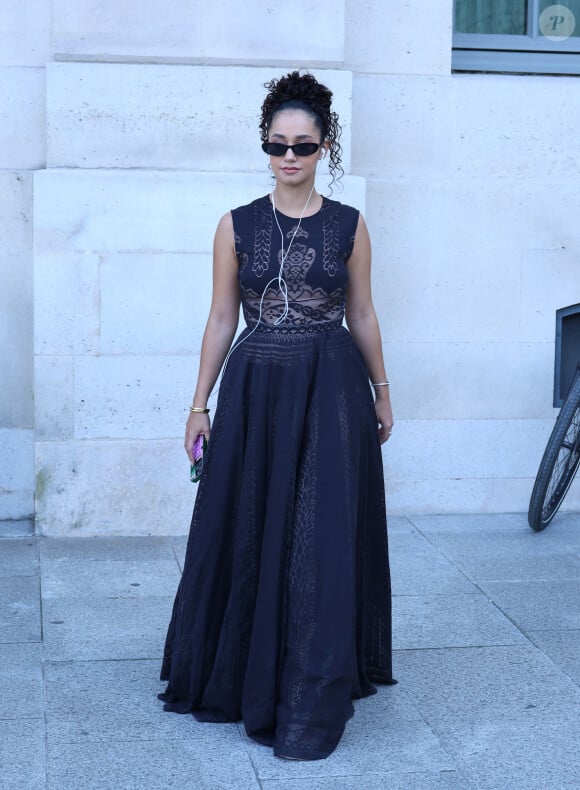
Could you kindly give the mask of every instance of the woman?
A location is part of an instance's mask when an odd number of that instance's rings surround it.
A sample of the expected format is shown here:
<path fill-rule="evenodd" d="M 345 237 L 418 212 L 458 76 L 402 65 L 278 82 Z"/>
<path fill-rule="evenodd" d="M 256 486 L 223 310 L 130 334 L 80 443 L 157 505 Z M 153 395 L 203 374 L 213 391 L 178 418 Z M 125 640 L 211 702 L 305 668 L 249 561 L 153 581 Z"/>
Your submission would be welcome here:
<path fill-rule="evenodd" d="M 276 183 L 272 193 L 224 215 L 215 235 L 213 297 L 202 346 L 198 380 L 186 429 L 185 447 L 191 461 L 194 441 L 201 432 L 209 440 L 182 573 L 168 632 L 161 676 L 168 684 L 163 698 L 166 710 L 193 714 L 198 721 L 242 721 L 252 739 L 273 747 L 274 755 L 290 759 L 321 759 L 333 752 L 354 709 L 351 700 L 377 692 L 372 682 L 392 684 L 390 591 L 381 443 L 389 438 L 393 422 L 378 325 L 370 293 L 370 243 L 364 220 L 357 210 L 320 196 L 314 186 L 318 160 L 328 155 L 332 177 L 341 173 L 338 117 L 331 109 L 331 92 L 311 75 L 295 72 L 272 82 L 262 108 L 261 136 Z M 211 430 L 206 403 L 225 359 L 215 417 Z M 238 322 L 240 299 L 247 325 L 228 354 Z"/>

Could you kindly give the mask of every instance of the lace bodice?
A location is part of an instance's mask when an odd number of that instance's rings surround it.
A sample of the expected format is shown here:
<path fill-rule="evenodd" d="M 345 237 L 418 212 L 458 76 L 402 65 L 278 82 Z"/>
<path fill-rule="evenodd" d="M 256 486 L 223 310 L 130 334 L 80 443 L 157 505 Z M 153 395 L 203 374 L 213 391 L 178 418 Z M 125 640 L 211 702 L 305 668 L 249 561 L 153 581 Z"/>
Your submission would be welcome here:
<path fill-rule="evenodd" d="M 316 214 L 302 219 L 283 267 L 283 275 L 288 291 L 288 313 L 280 325 L 274 323 L 284 312 L 285 300 L 276 280 L 267 287 L 262 304 L 261 326 L 296 330 L 341 325 L 344 316 L 346 287 L 348 280 L 346 263 L 352 252 L 359 212 L 355 209 L 324 197 L 322 207 Z M 249 327 L 254 327 L 259 318 L 260 300 L 269 281 L 277 278 L 282 257 L 280 233 L 269 196 L 265 196 L 232 211 L 236 253 L 239 263 L 239 278 L 244 316 Z M 286 252 L 299 221 L 276 211 L 276 216 L 284 237 L 284 248 Z"/>

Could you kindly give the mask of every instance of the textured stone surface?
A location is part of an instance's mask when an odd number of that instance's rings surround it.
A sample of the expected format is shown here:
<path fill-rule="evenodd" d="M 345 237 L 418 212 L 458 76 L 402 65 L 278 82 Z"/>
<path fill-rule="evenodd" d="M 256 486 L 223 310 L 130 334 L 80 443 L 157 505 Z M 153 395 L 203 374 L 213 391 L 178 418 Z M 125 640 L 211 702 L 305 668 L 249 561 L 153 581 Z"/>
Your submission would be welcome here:
<path fill-rule="evenodd" d="M 575 245 L 570 246 L 562 245 L 557 249 L 544 250 L 532 249 L 522 250 L 521 274 L 522 278 L 521 291 L 520 323 L 521 327 L 520 334 L 523 338 L 552 342 L 555 335 L 555 311 L 576 301 L 577 296 L 570 286 L 578 276 L 577 258 L 575 252 Z"/>
<path fill-rule="evenodd" d="M 186 354 L 199 353 L 204 329 L 211 302 L 212 259 L 210 254 L 148 254 L 141 252 L 101 256 L 100 285 L 101 289 L 99 347 L 102 354 Z"/>
<path fill-rule="evenodd" d="M 142 534 L 147 535 L 184 534 L 189 528 L 196 491 L 189 478 L 189 464 L 183 448 L 183 440 L 179 438 L 174 440 L 51 442 L 38 443 L 36 450 L 37 497 L 36 502 L 36 528 L 40 534 L 89 536 L 93 534 L 116 535 Z"/>
<path fill-rule="evenodd" d="M 396 421 L 392 437 L 384 447 L 387 480 L 424 479 L 438 481 L 510 477 L 515 466 L 520 477 L 534 478 L 545 443 L 553 426 L 553 420 L 510 420 L 506 419 L 470 420 L 437 419 L 423 420 L 400 419 Z"/>
<path fill-rule="evenodd" d="M 345 56 L 347 64 L 358 71 L 393 74 L 403 78 L 410 73 L 418 73 L 422 75 L 441 74 L 448 75 L 450 70 L 452 23 L 452 7 L 448 4 L 433 3 L 427 4 L 417 0 L 410 0 L 404 3 L 387 5 L 381 0 L 367 0 L 363 3 L 356 0 L 346 0 L 346 25 Z"/>
<path fill-rule="evenodd" d="M 99 255 L 89 252 L 71 253 L 66 248 L 52 254 L 43 254 L 38 247 L 35 259 L 35 300 L 34 307 L 35 355 L 55 355 L 86 354 L 98 351 L 99 324 Z M 55 373 L 45 367 L 34 369 L 43 411 L 49 413 L 49 407 L 54 402 L 53 394 Z M 67 387 L 64 394 L 70 386 L 66 371 L 60 370 L 60 382 Z M 53 408 L 60 415 L 65 406 L 59 406 L 58 399 Z M 56 424 L 63 420 L 62 415 Z"/>
<path fill-rule="evenodd" d="M 176 786 L 198 790 L 332 790 L 374 790 L 385 787 L 401 790 L 526 790 L 543 787 L 576 790 L 576 742 L 578 738 L 578 629 L 530 630 L 527 638 L 499 611 L 506 582 L 516 582 L 540 612 L 534 575 L 542 555 L 553 572 L 557 552 L 578 553 L 579 514 L 561 514 L 545 533 L 532 533 L 523 514 L 391 517 L 389 525 L 395 584 L 403 594 L 395 597 L 394 642 L 404 647 L 394 652 L 395 687 L 378 686 L 378 694 L 358 701 L 337 750 L 326 760 L 311 763 L 278 760 L 270 750 L 247 739 L 242 723 L 208 724 L 165 712 L 156 695 L 165 685 L 159 681 L 161 652 L 186 541 L 185 537 L 28 538 L 0 540 L 0 568 L 21 574 L 0 579 L 0 632 L 14 642 L 0 644 L 0 759 L 3 788 L 131 788 L 135 790 Z M 14 602 L 41 604 L 44 615 L 43 642 L 22 643 L 22 629 L 5 630 L 3 616 Z M 477 562 L 485 538 L 489 556 L 521 555 L 525 577 L 511 563 L 500 569 L 506 581 L 488 591 L 491 601 L 476 587 Z M 558 593 L 559 579 L 545 579 L 543 595 L 554 623 L 574 607 Z M 447 594 L 459 588 L 461 578 L 476 592 Z M 452 643 L 458 647 L 424 647 Z M 516 638 L 502 645 L 506 634 Z M 470 551 L 475 562 L 464 562 Z M 39 557 L 42 588 L 37 576 Z M 475 637 L 481 646 L 469 647 Z"/>
<path fill-rule="evenodd" d="M 453 106 L 456 80 L 447 74 L 439 77 L 398 73 L 398 67 L 390 74 L 363 71 L 353 75 L 353 166 L 357 172 L 372 178 L 385 176 L 407 180 L 421 179 L 427 171 L 439 178 L 448 176 L 453 165 L 456 121 Z M 389 120 L 387 133 L 383 122 L 385 118 Z M 425 135 L 425 123 L 429 128 L 429 134 Z"/>
<path fill-rule="evenodd" d="M 91 787 L 100 789 L 120 787 L 136 790 L 164 790 L 170 786 L 192 790 L 259 790 L 248 757 L 234 730 L 236 725 L 207 725 L 214 730 L 212 740 L 194 741 L 181 740 L 176 741 L 157 739 L 148 741 L 87 743 L 80 750 L 78 744 L 56 744 L 48 747 L 47 757 L 48 777 L 47 790 L 72 790 L 82 785 L 87 776 L 91 776 Z"/>
<path fill-rule="evenodd" d="M 421 717 L 404 690 L 397 686 L 379 688 L 378 694 L 355 702 L 355 716 L 348 721 L 338 749 L 325 760 L 298 763 L 282 760 L 273 760 L 270 752 L 244 736 L 247 749 L 260 781 L 276 779 L 280 780 L 302 777 L 306 782 L 321 777 L 334 777 L 337 784 L 344 775 L 363 775 L 368 772 L 372 775 L 379 767 L 377 755 L 388 756 L 388 770 L 393 771 L 421 772 L 426 770 L 436 773 L 445 770 L 454 770 L 455 764 L 440 746 L 429 727 Z"/>
<path fill-rule="evenodd" d="M 181 439 L 195 380 L 202 331 L 206 318 L 210 277 L 209 257 L 216 223 L 225 209 L 223 194 L 229 194 L 229 206 L 239 204 L 268 191 L 263 175 L 146 171 L 120 172 L 51 170 L 35 174 L 35 269 L 38 287 L 35 292 L 37 416 L 36 471 L 36 523 L 40 534 L 182 534 L 188 530 L 196 490 L 190 484 Z M 364 207 L 364 180 L 345 176 L 344 200 Z M 191 264 L 204 266 L 202 277 Z M 175 300 L 175 310 L 166 306 Z M 216 390 L 209 406 L 215 405 Z"/>
<path fill-rule="evenodd" d="M 497 268 L 493 278 L 489 277 L 490 253 L 488 249 L 477 249 L 472 246 L 447 248 L 439 247 L 418 251 L 414 246 L 420 239 L 410 238 L 405 246 L 395 247 L 380 225 L 375 225 L 369 205 L 374 252 L 373 259 L 373 293 L 380 311 L 385 343 L 438 343 L 447 353 L 457 346 L 473 344 L 474 349 L 505 344 L 509 347 L 522 340 L 519 310 L 514 309 L 514 293 L 519 292 L 522 273 L 512 250 L 495 249 L 492 256 Z M 456 397 L 450 382 L 458 386 L 462 383 L 456 371 L 446 371 L 453 374 L 444 390 L 450 399 Z M 546 341 L 550 337 L 546 335 L 532 339 Z M 409 265 L 413 270 L 414 278 L 409 278 Z M 542 391 L 542 381 L 537 381 L 537 388 Z M 503 385 L 501 381 L 494 381 L 494 387 Z M 478 401 L 483 400 L 486 393 L 481 392 Z M 491 392 L 487 402 L 491 405 Z"/>
<path fill-rule="evenodd" d="M 166 686 L 159 681 L 160 660 L 117 660 L 111 661 L 90 661 L 49 663 L 45 669 L 45 679 L 48 740 L 54 744 L 83 744 L 115 741 L 121 729 L 125 741 L 171 740 L 194 741 L 198 744 L 214 733 L 204 730 L 204 724 L 197 722 L 193 717 L 166 713 L 157 695 Z M 232 746 L 238 739 L 235 724 L 225 728 L 214 727 L 218 735 L 230 730 Z"/>
<path fill-rule="evenodd" d="M 261 173 L 267 181 L 267 158 L 261 149 L 258 122 L 260 108 L 264 98 L 264 84 L 279 73 L 280 69 L 248 67 L 127 64 L 112 63 L 53 63 L 48 66 L 48 162 L 51 167 L 175 168 L 179 170 L 214 171 L 228 174 L 251 171 Z M 315 74 L 334 92 L 333 105 L 345 127 L 341 139 L 346 173 L 350 171 L 350 127 L 352 83 L 351 71 L 313 70 Z M 233 145 L 224 144 L 226 140 L 236 141 Z"/>
<path fill-rule="evenodd" d="M 0 105 L 2 109 L 2 122 L 0 126 L 0 168 L 12 170 L 21 169 L 34 169 L 44 167 L 46 162 L 45 112 L 46 104 L 45 72 L 43 68 L 8 66 L 0 66 Z"/>
<path fill-rule="evenodd" d="M 391 790 L 475 790 L 477 784 L 469 778 L 462 770 L 446 770 L 438 772 L 392 772 L 387 758 L 384 765 L 384 772 L 374 771 L 367 771 L 363 774 L 355 774 L 301 778 L 289 778 L 281 780 L 266 780 L 261 782 L 262 790 L 337 790 L 376 790 L 384 788 Z"/>
<path fill-rule="evenodd" d="M 523 419 L 530 419 L 530 431 L 520 431 L 524 439 L 532 438 L 535 426 L 533 420 L 545 420 L 553 428 L 552 392 L 553 386 L 553 347 L 547 343 L 495 342 L 470 342 L 445 340 L 437 342 L 438 354 L 433 353 L 434 340 L 405 340 L 389 339 L 383 346 L 391 380 L 397 385 L 392 397 L 396 398 L 398 419 L 436 420 L 491 420 L 512 419 L 516 428 Z M 503 377 L 489 388 L 489 382 L 495 380 L 498 367 L 512 369 L 512 375 Z M 517 468 L 513 454 L 518 448 L 506 448 L 515 473 Z M 398 307 L 397 311 L 402 319 L 403 310 Z M 464 337 L 459 331 L 456 337 Z M 467 431 L 467 423 L 462 426 Z"/>
<path fill-rule="evenodd" d="M 391 557 L 391 567 L 392 587 L 394 595 L 419 595 L 459 593 L 478 593 L 477 589 L 468 578 L 461 573 L 447 558 L 444 553 L 435 548 L 422 536 L 415 532 L 405 533 L 390 530 L 389 542 Z"/>
<path fill-rule="evenodd" d="M 30 174 L 15 170 L 0 170 L 0 380 L 3 384 L 0 388 L 0 519 L 23 519 L 32 516 L 33 449 L 31 429 L 33 424 L 33 341 L 31 309 L 33 295 L 32 272 L 32 180 Z M 9 142 L 15 98 L 11 97 L 2 104 L 2 122 L 0 126 L 0 159 L 4 158 L 3 166 L 8 167 L 13 144 Z M 12 23 L 19 15 L 14 3 L 0 9 L 0 41 L 3 33 L 1 21 L 5 24 L 7 33 Z M 0 69 L 0 77 L 5 76 L 9 83 L 0 85 L 0 99 L 5 91 L 17 90 L 12 69 Z M 14 164 L 21 163 L 20 140 L 15 143 Z M 6 57 L 10 58 L 10 50 L 6 49 Z"/>
<path fill-rule="evenodd" d="M 0 230 L 3 252 L 17 253 L 26 250 L 31 252 L 33 231 L 32 224 L 32 174 L 12 168 L 8 170 L 0 170 Z M 26 283 L 30 288 L 30 293 L 32 293 L 31 283 Z M 3 274 L 7 277 L 7 272 L 3 268 Z"/>
<path fill-rule="evenodd" d="M 527 636 L 539 648 L 567 675 L 578 685 L 580 685 L 580 630 L 546 630 L 542 631 L 528 631 Z"/>
<path fill-rule="evenodd" d="M 8 538 L 2 539 L 0 546 L 0 577 L 21 576 L 36 576 L 39 572 L 39 552 L 37 539 L 31 538 L 20 538 L 12 540 Z"/>
<path fill-rule="evenodd" d="M 6 519 L 0 520 L 0 538 L 16 538 L 29 537 L 34 535 L 34 521 L 31 519 Z"/>
<path fill-rule="evenodd" d="M 149 561 L 156 560 L 166 561 L 174 558 L 173 544 L 175 540 L 168 537 L 147 537 L 128 536 L 124 537 L 101 537 L 97 540 L 90 538 L 40 538 L 39 545 L 41 558 L 48 563 L 67 561 L 118 561 L 137 562 L 141 560 Z"/>
<path fill-rule="evenodd" d="M 180 577 L 174 557 L 164 561 L 160 560 L 148 561 L 141 558 L 138 562 L 116 559 L 97 563 L 93 560 L 57 560 L 52 563 L 46 561 L 43 576 L 43 595 L 46 599 L 57 598 L 116 598 L 144 598 L 174 594 Z"/>
<path fill-rule="evenodd" d="M 75 439 L 156 439 L 162 437 L 181 437 L 187 416 L 186 406 L 190 401 L 193 388 L 194 371 L 197 366 L 191 356 L 147 355 L 121 355 L 79 356 L 75 358 L 74 371 L 75 413 Z"/>
<path fill-rule="evenodd" d="M 42 655 L 42 645 L 38 643 L 17 643 L 15 644 L 0 644 L 0 697 L 1 701 L 0 710 L 0 725 L 2 719 L 44 719 L 44 690 L 43 675 L 41 663 Z M 0 764 L 4 769 L 4 764 L 0 760 Z"/>
<path fill-rule="evenodd" d="M 44 355 L 38 354 L 34 362 L 35 372 L 35 441 L 73 439 L 74 433 L 74 354 Z M 39 315 L 39 323 L 55 328 L 51 321 L 47 320 L 43 321 Z M 39 344 L 42 345 L 47 340 L 46 335 L 39 336 Z"/>
<path fill-rule="evenodd" d="M 391 179 L 386 169 L 380 176 L 369 180 L 367 190 L 369 226 L 381 230 L 389 240 L 392 248 L 412 247 L 416 254 L 427 254 L 432 249 L 487 249 L 491 258 L 494 250 L 513 251 L 516 266 L 522 249 L 574 249 L 578 238 L 578 230 L 573 218 L 573 202 L 577 181 L 544 176 L 515 177 L 510 175 L 502 179 L 458 178 L 452 175 L 439 179 Z M 549 210 L 550 216 L 559 216 L 559 222 L 538 222 L 536 216 L 544 217 Z M 409 232 L 419 216 L 421 218 L 420 232 Z"/>
<path fill-rule="evenodd" d="M 11 576 L 7 577 L 0 577 L 0 643 L 16 643 L 39 642 L 41 638 L 41 618 L 39 593 L 40 581 L 37 576 Z"/>
<path fill-rule="evenodd" d="M 464 594 L 458 595 L 414 596 L 395 596 L 393 601 L 394 643 L 395 649 L 404 649 L 456 647 L 471 647 L 483 645 L 509 645 L 520 644 L 526 640 L 521 632 L 488 600 L 483 595 Z"/>
<path fill-rule="evenodd" d="M 0 766 L 2 766 L 2 790 L 20 790 L 27 788 L 38 790 L 46 786 L 45 731 L 45 725 L 42 719 L 18 719 L 12 720 L 0 721 Z"/>
<path fill-rule="evenodd" d="M 412 522 L 443 554 L 451 562 L 468 576 L 476 581 L 577 579 L 580 575 L 580 559 L 578 555 L 578 538 L 571 530 L 558 530 L 556 521 L 555 528 L 536 533 L 529 528 L 523 517 L 511 518 L 516 529 L 507 528 L 497 529 L 491 520 L 467 517 L 457 519 L 458 530 L 440 531 L 436 525 L 451 524 L 451 519 L 445 522 L 434 517 L 413 517 Z"/>
<path fill-rule="evenodd" d="M 344 5 L 325 0 L 300 8 L 299 14 L 280 0 L 271 0 L 266 8 L 259 0 L 249 0 L 243 7 L 220 4 L 205 4 L 199 0 L 177 0 L 169 8 L 155 0 L 146 0 L 140 4 L 138 15 L 131 5 L 120 4 L 112 0 L 102 0 L 97 3 L 92 0 L 53 0 L 53 34 L 55 51 L 65 54 L 90 55 L 120 58 L 138 56 L 211 59 L 246 60 L 252 62 L 288 62 L 296 66 L 324 60 L 343 61 L 344 41 Z"/>
<path fill-rule="evenodd" d="M 7 520 L 21 519 L 32 516 L 34 512 L 33 493 L 34 439 L 32 429 L 12 429 L 0 428 L 0 518 Z"/>
<path fill-rule="evenodd" d="M 570 102 L 562 104 L 561 95 L 576 88 L 575 76 L 562 77 L 558 90 L 543 76 L 526 76 L 526 86 L 539 102 L 521 102 L 521 77 L 513 75 L 485 74 L 402 74 L 396 69 L 370 69 L 355 70 L 353 82 L 353 164 L 358 173 L 380 178 L 385 169 L 391 178 L 400 178 L 410 182 L 421 180 L 426 172 L 445 179 L 451 174 L 466 183 L 475 177 L 481 187 L 492 179 L 499 179 L 498 187 L 506 177 L 552 178 L 561 175 L 573 180 L 578 177 L 580 169 L 571 147 L 580 118 L 578 103 Z M 528 133 L 531 128 L 544 135 L 549 128 L 550 144 L 540 152 L 535 138 Z M 384 133 L 383 118 L 390 119 L 388 134 Z M 433 5 L 440 22 L 444 15 Z M 491 241 L 495 241 L 495 229 L 488 234 Z M 456 226 L 453 221 L 448 223 L 449 230 Z M 421 16 L 427 10 L 422 5 Z M 537 250 L 540 255 L 548 250 Z M 425 135 L 426 124 L 430 134 Z"/>
<path fill-rule="evenodd" d="M 28 0 L 25 4 L 18 0 L 4 0 L 0 9 L 0 65 L 37 66 L 44 66 L 50 55 L 50 22 L 51 0 Z"/>
<path fill-rule="evenodd" d="M 266 173 L 177 172 L 149 170 L 135 170 L 129 173 L 112 170 L 82 170 L 54 168 L 34 174 L 34 227 L 37 265 L 42 265 L 43 259 L 63 255 L 71 257 L 94 253 L 124 253 L 133 252 L 151 254 L 211 253 L 214 234 L 220 217 L 231 208 L 268 193 L 272 187 Z M 365 202 L 365 182 L 361 177 L 345 176 L 343 180 L 344 190 L 340 196 L 341 200 L 364 210 Z M 52 293 L 34 294 L 42 302 L 55 297 Z M 80 286 L 73 281 L 71 299 Z M 57 353 L 46 348 L 42 353 Z"/>
<path fill-rule="evenodd" d="M 400 652 L 397 656 L 397 672 L 415 702 L 433 724 L 482 720 L 518 714 L 534 715 L 551 714 L 556 708 L 571 713 L 580 698 L 580 690 L 551 661 L 527 641 L 522 640 L 518 645 Z"/>
<path fill-rule="evenodd" d="M 580 581 L 577 577 L 572 579 L 557 579 L 525 581 L 510 580 L 506 581 L 480 581 L 479 585 L 495 602 L 498 607 L 520 628 L 525 632 L 529 630 L 564 629 L 580 629 L 580 614 L 577 603 L 580 599 Z"/>
<path fill-rule="evenodd" d="M 168 596 L 143 598 L 52 598 L 44 600 L 43 613 L 43 626 L 45 655 L 48 660 L 76 660 L 137 659 L 142 658 L 160 660 L 172 606 L 173 598 Z"/>
<path fill-rule="evenodd" d="M 412 651 L 398 655 L 399 674 L 406 678 L 414 700 L 449 753 L 469 766 L 478 778 L 478 787 L 491 790 L 504 785 L 522 790 L 545 786 L 572 789 L 577 782 L 577 762 L 575 752 L 566 747 L 567 738 L 577 739 L 579 734 L 577 710 L 580 699 L 578 687 L 549 660 L 528 644 L 509 647 L 482 648 L 475 650 Z"/>

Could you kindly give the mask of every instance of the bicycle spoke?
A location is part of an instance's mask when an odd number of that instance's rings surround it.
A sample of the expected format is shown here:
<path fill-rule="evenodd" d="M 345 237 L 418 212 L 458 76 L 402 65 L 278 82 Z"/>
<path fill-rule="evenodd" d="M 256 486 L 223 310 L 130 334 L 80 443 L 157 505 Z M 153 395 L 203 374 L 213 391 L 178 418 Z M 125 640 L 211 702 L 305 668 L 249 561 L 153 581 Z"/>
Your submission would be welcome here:
<path fill-rule="evenodd" d="M 560 451 L 554 466 L 547 490 L 542 511 L 544 517 L 548 517 L 554 507 L 554 503 L 560 499 L 563 490 L 567 488 L 570 478 L 577 466 L 580 453 L 580 410 L 575 415 L 563 440 Z"/>
<path fill-rule="evenodd" d="M 580 465 L 580 369 L 579 369 L 569 390 L 564 403 L 557 418 L 542 458 L 531 496 L 528 514 L 528 522 L 535 531 L 543 530 L 551 521 L 561 504 L 569 488 Z"/>

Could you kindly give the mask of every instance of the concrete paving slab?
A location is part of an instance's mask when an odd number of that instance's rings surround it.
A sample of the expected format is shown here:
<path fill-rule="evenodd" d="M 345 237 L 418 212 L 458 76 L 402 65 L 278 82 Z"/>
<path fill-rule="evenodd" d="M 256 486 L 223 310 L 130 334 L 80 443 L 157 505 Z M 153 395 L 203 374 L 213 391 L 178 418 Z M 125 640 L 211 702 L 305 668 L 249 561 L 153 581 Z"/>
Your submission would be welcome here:
<path fill-rule="evenodd" d="M 0 720 L 0 756 L 1 784 L 2 790 L 45 790 L 45 736 L 43 720 L 30 719 L 20 720 Z"/>
<path fill-rule="evenodd" d="M 22 643 L 20 644 L 0 644 L 0 719 L 33 718 L 44 718 L 43 680 L 41 662 L 42 658 L 42 645 L 38 643 Z"/>
<path fill-rule="evenodd" d="M 417 531 L 409 518 L 404 516 L 396 516 L 388 515 L 387 520 L 387 529 L 389 534 L 402 533 L 411 533 Z"/>
<path fill-rule="evenodd" d="M 400 651 L 395 654 L 396 675 L 426 719 L 433 724 L 443 720 L 463 720 L 467 718 L 486 718 L 494 713 L 517 714 L 532 710 L 552 713 L 556 710 L 571 710 L 574 704 L 580 704 L 580 690 L 550 659 L 528 642 L 524 645 L 458 649 Z"/>
<path fill-rule="evenodd" d="M 455 771 L 443 771 L 439 772 L 380 773 L 376 772 L 361 775 L 348 775 L 332 777 L 311 777 L 300 779 L 272 780 L 262 781 L 261 786 L 263 790 L 384 790 L 440 790 L 475 790 L 479 786 L 464 773 Z"/>
<path fill-rule="evenodd" d="M 574 580 L 525 581 L 479 582 L 481 588 L 514 623 L 525 632 L 529 630 L 564 629 L 580 629 L 580 609 L 578 605 L 580 598 L 580 579 Z"/>
<path fill-rule="evenodd" d="M 499 610 L 484 595 L 456 595 L 416 596 L 393 596 L 393 647 L 398 650 L 407 649 L 449 647 L 464 647 L 488 645 L 508 645 L 526 642 L 525 638 Z"/>
<path fill-rule="evenodd" d="M 488 513 L 472 513 L 470 514 L 441 514 L 413 515 L 408 517 L 413 526 L 424 534 L 428 534 L 441 532 L 461 534 L 467 536 L 477 531 L 498 533 L 512 532 L 516 530 L 525 531 L 531 531 L 524 513 L 503 514 L 499 515 Z"/>
<path fill-rule="evenodd" d="M 82 748 L 77 744 L 48 745 L 48 790 L 78 790 L 83 787 L 92 790 L 164 790 L 170 788 L 193 790 L 259 790 L 259 785 L 242 742 L 234 731 L 236 725 L 205 725 L 214 731 L 203 739 L 193 741 L 181 740 L 177 741 L 165 740 L 125 741 L 120 738 L 113 742 L 87 743 Z"/>
<path fill-rule="evenodd" d="M 112 598 L 90 599 L 54 598 L 45 600 L 43 606 L 43 621 L 45 657 L 50 660 L 144 659 L 157 659 L 161 658 L 173 602 L 173 597 L 150 597 L 146 598 Z"/>
<path fill-rule="evenodd" d="M 165 560 L 84 560 L 65 560 L 45 561 L 43 565 L 42 584 L 43 598 L 88 597 L 149 597 L 174 595 L 180 578 L 179 569 L 175 559 Z"/>
<path fill-rule="evenodd" d="M 0 538 L 17 537 L 28 537 L 34 535 L 34 521 L 31 519 L 20 519 L 12 520 L 0 520 Z"/>
<path fill-rule="evenodd" d="M 530 713 L 513 718 L 497 719 L 491 722 L 477 723 L 458 732 L 454 731 L 451 738 L 445 741 L 450 749 L 469 766 L 471 771 L 478 777 L 478 787 L 482 790 L 500 790 L 505 787 L 511 790 L 526 790 L 550 788 L 561 790 L 578 790 L 580 776 L 577 751 L 572 745 L 580 736 L 576 720 L 568 718 L 539 716 Z"/>
<path fill-rule="evenodd" d="M 371 697 L 355 701 L 355 715 L 348 721 L 342 738 L 337 748 L 327 759 L 319 761 L 290 761 L 274 758 L 272 750 L 254 742 L 245 735 L 242 724 L 239 725 L 258 778 L 262 781 L 330 777 L 337 783 L 337 777 L 357 775 L 362 781 L 368 773 L 399 771 L 408 772 L 419 771 L 436 773 L 445 770 L 456 770 L 456 761 L 450 758 L 403 690 L 398 686 L 382 687 Z"/>
<path fill-rule="evenodd" d="M 41 636 L 39 576 L 13 576 L 0 579 L 0 643 L 31 642 L 40 642 Z"/>
<path fill-rule="evenodd" d="M 428 528 L 423 533 L 440 551 L 472 580 L 575 579 L 580 576 L 580 527 L 576 530 L 545 531 L 538 533 L 518 527 L 514 529 L 498 529 L 497 522 L 493 526 L 459 531 L 447 531 Z"/>
<path fill-rule="evenodd" d="M 139 660 L 135 661 L 118 660 L 114 661 L 95 661 L 47 663 L 45 667 L 47 728 L 50 744 L 114 741 L 122 731 L 124 740 L 198 740 L 208 735 L 203 723 L 197 722 L 192 716 L 165 713 L 157 694 L 165 689 L 165 684 L 159 681 L 161 661 Z"/>
<path fill-rule="evenodd" d="M 390 537 L 390 558 L 393 595 L 434 595 L 458 593 L 479 593 L 479 591 L 466 576 L 462 573 L 436 548 L 424 537 L 415 531 L 395 531 Z"/>
<path fill-rule="evenodd" d="M 377 695 L 355 703 L 356 710 L 335 753 L 326 761 L 299 763 L 274 758 L 271 750 L 248 739 L 241 724 L 205 724 L 190 717 L 165 713 L 156 695 L 165 686 L 158 679 L 162 650 L 187 537 L 67 539 L 37 538 L 44 589 L 44 642 L 2 643 L 5 634 L 21 639 L 23 630 L 4 626 L 27 623 L 21 607 L 34 604 L 38 613 L 40 596 L 39 577 L 31 576 L 31 546 L 23 550 L 27 537 L 17 539 L 11 557 L 0 548 L 0 568 L 23 573 L 0 578 L 0 764 L 9 761 L 11 774 L 0 770 L 0 786 L 45 790 L 45 738 L 48 742 L 49 788 L 182 788 L 244 790 L 375 790 L 527 790 L 549 788 L 568 790 L 579 787 L 577 763 L 580 633 L 575 617 L 577 581 L 568 578 L 579 550 L 580 522 L 577 514 L 564 514 L 541 534 L 532 533 L 523 514 L 515 515 L 397 517 L 389 520 L 394 589 L 395 674 L 400 685 L 380 688 Z M 47 735 L 42 728 L 41 714 L 46 715 Z"/>
<path fill-rule="evenodd" d="M 0 577 L 21 576 L 32 576 L 39 574 L 39 559 L 38 540 L 34 538 L 4 538 L 0 540 Z"/>
<path fill-rule="evenodd" d="M 440 739 L 443 746 L 475 775 L 480 788 L 531 788 L 556 787 L 568 788 L 577 787 L 578 769 L 576 750 L 569 747 L 580 738 L 579 717 L 580 689 L 540 651 L 530 646 L 496 647 L 467 650 L 411 651 L 397 655 L 397 671 L 402 682 L 407 685 L 420 712 Z"/>
<path fill-rule="evenodd" d="M 187 546 L 188 536 L 184 535 L 182 536 L 177 536 L 172 538 L 172 543 L 175 556 L 177 562 L 181 572 L 183 570 L 184 560 Z"/>
<path fill-rule="evenodd" d="M 148 536 L 143 537 L 133 536 L 126 536 L 104 537 L 95 537 L 61 538 L 53 537 L 40 539 L 40 552 L 42 560 L 107 560 L 111 561 L 168 560 L 173 559 L 172 546 L 172 538 L 168 537 Z"/>
<path fill-rule="evenodd" d="M 580 630 L 546 630 L 544 631 L 531 631 L 527 633 L 528 638 L 557 664 L 561 670 L 580 686 Z"/>
<path fill-rule="evenodd" d="M 473 513 L 469 514 L 413 515 L 408 517 L 410 522 L 420 531 L 425 534 L 436 532 L 453 532 L 468 535 L 475 531 L 482 531 L 502 534 L 515 531 L 533 533 L 527 522 L 527 513 Z M 560 511 L 556 516 L 554 520 L 542 534 L 570 532 L 576 532 L 580 527 L 580 513 Z"/>

